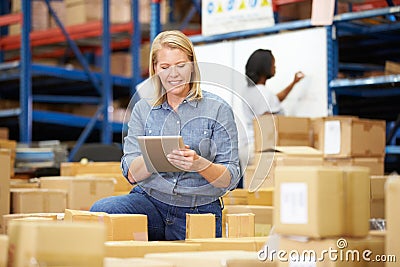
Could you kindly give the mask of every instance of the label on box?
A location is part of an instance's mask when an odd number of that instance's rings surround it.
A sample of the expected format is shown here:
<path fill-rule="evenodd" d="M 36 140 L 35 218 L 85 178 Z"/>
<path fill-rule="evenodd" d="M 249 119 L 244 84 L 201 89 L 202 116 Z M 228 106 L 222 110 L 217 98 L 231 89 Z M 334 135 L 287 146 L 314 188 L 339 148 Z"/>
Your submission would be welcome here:
<path fill-rule="evenodd" d="M 324 153 L 327 154 L 338 154 L 340 153 L 341 143 L 341 126 L 340 121 L 326 121 L 324 127 Z"/>
<path fill-rule="evenodd" d="M 308 188 L 306 183 L 282 183 L 280 186 L 280 219 L 281 223 L 286 224 L 308 224 Z"/>

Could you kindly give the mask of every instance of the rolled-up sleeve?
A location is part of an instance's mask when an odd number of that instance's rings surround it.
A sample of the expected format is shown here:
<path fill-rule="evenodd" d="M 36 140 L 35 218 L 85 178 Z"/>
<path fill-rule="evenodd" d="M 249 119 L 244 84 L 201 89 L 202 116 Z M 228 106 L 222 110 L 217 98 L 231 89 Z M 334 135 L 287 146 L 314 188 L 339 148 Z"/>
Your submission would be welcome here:
<path fill-rule="evenodd" d="M 149 111 L 149 105 L 145 100 L 140 100 L 134 107 L 131 114 L 128 124 L 128 130 L 127 134 L 124 138 L 124 142 L 123 146 L 124 150 L 124 154 L 121 160 L 121 166 L 122 172 L 125 178 L 128 178 L 129 167 L 134 159 L 141 155 L 141 151 L 137 140 L 137 136 L 141 136 L 144 135 L 144 127 L 145 121 L 143 118 Z"/>
<path fill-rule="evenodd" d="M 230 173 L 231 178 L 229 186 L 224 190 L 230 190 L 234 189 L 237 185 L 241 177 L 239 162 L 238 149 L 238 134 L 233 112 L 231 108 L 228 104 L 224 103 L 220 105 L 220 107 L 217 116 L 217 124 L 214 130 L 214 135 L 213 139 L 217 148 L 217 152 L 215 162 L 216 163 L 223 165 L 227 168 Z"/>

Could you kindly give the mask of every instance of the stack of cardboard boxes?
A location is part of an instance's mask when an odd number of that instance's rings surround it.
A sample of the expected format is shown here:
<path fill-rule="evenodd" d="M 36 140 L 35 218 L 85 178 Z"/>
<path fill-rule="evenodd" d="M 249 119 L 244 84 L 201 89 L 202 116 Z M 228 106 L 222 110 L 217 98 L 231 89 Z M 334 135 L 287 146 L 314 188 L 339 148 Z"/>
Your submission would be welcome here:
<path fill-rule="evenodd" d="M 356 117 L 336 116 L 320 118 L 304 118 L 283 116 L 263 115 L 253 120 L 255 141 L 254 147 L 255 155 L 253 165 L 247 166 L 244 181 L 244 187 L 251 190 L 263 187 L 273 186 L 274 170 L 276 166 L 365 166 L 369 168 L 371 175 L 384 175 L 384 166 L 386 131 L 386 121 L 361 119 Z"/>
<path fill-rule="evenodd" d="M 103 0 L 50 0 L 50 4 L 60 20 L 65 26 L 78 25 L 102 20 L 103 14 Z M 32 13 L 32 31 L 44 30 L 57 27 L 56 22 L 49 11 L 45 1 L 38 0 L 34 0 L 31 5 Z M 131 0 L 110 0 L 110 23 L 116 24 L 121 23 L 127 23 L 131 21 Z M 142 23 L 150 23 L 151 17 L 150 0 L 139 0 L 139 21 Z M 166 1 L 160 1 L 160 19 L 163 24 L 167 22 L 168 16 L 168 8 Z M 13 0 L 11 4 L 11 9 L 12 13 L 20 13 L 22 10 L 21 1 L 17 0 Z M 21 25 L 10 25 L 9 35 L 21 34 Z"/>
<path fill-rule="evenodd" d="M 256 134 L 256 163 L 248 168 L 245 179 L 246 188 L 231 191 L 223 197 L 225 207 L 223 211 L 223 238 L 215 238 L 214 214 L 190 214 L 187 218 L 187 235 L 185 241 L 173 242 L 162 241 L 158 242 L 147 241 L 147 217 L 143 215 L 114 215 L 87 211 L 94 201 L 105 196 L 127 194 L 132 187 L 121 174 L 120 162 L 102 163 L 62 163 L 60 177 L 41 177 L 40 188 L 11 189 L 12 204 L 10 202 L 9 187 L 1 185 L 2 230 L 9 235 L 0 235 L 0 253 L 11 255 L 5 262 L 11 266 L 23 266 L 28 259 L 47 264 L 64 264 L 68 258 L 79 266 L 121 266 L 134 263 L 138 266 L 185 266 L 189 263 L 198 266 L 385 266 L 375 256 L 381 256 L 393 261 L 390 256 L 400 255 L 400 247 L 397 240 L 400 222 L 396 206 L 400 185 L 400 178 L 387 178 L 374 165 L 354 166 L 369 159 L 384 159 L 384 124 L 379 121 L 362 120 L 352 117 L 315 118 L 271 117 L 258 119 Z M 53 192 L 64 192 L 57 211 L 49 210 L 46 193 Z M 387 219 L 387 231 L 377 232 L 370 231 L 370 217 Z M 4 149 L 0 163 L 9 168 L 10 151 Z M 80 260 L 75 250 L 83 244 L 94 249 L 80 249 Z M 22 209 L 33 205 L 42 209 L 37 211 Z M 8 214 L 17 208 L 24 214 Z M 81 243 L 82 238 L 90 240 L 95 235 L 91 243 Z M 3 180 L 8 182 L 10 175 L 6 173 Z M 34 198 L 31 190 L 37 190 Z M 59 203 L 53 199 L 51 204 Z M 270 132 L 269 137 L 263 131 Z M 130 257 L 142 257 L 134 260 Z M 294 130 L 290 125 L 297 125 Z M 90 231 L 85 228 L 89 224 Z"/>

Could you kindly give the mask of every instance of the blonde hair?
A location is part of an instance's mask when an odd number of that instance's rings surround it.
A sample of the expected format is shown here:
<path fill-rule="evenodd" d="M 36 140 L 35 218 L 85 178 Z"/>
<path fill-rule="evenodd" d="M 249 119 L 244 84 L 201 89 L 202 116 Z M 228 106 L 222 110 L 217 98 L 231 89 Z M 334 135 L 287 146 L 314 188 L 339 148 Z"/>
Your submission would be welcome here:
<path fill-rule="evenodd" d="M 190 90 L 188 94 L 190 100 L 196 100 L 202 98 L 202 92 L 200 88 L 200 73 L 197 60 L 194 52 L 194 48 L 192 43 L 188 37 L 180 31 L 176 30 L 169 31 L 160 32 L 153 41 L 151 48 L 150 54 L 149 75 L 153 78 L 155 89 L 156 96 L 153 105 L 156 106 L 161 104 L 166 101 L 166 94 L 165 90 L 162 85 L 159 77 L 155 77 L 155 66 L 157 63 L 157 55 L 158 51 L 165 47 L 174 49 L 178 49 L 182 51 L 186 54 L 193 65 L 193 70 L 190 82 Z"/>

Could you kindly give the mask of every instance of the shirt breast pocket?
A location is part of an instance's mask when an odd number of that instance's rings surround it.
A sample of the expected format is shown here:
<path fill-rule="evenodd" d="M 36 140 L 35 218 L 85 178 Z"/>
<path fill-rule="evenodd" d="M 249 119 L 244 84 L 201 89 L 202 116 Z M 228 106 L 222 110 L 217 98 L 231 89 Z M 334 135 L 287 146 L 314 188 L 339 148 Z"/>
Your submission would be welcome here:
<path fill-rule="evenodd" d="M 160 136 L 160 130 L 158 129 L 150 128 L 146 128 L 145 131 L 145 135 L 148 136 Z"/>
<path fill-rule="evenodd" d="M 197 130 L 192 130 L 191 129 L 189 138 L 190 142 L 189 146 L 193 149 L 201 156 L 211 161 L 215 158 L 216 151 L 216 147 L 215 144 L 212 139 L 212 131 L 209 129 L 195 129 Z"/>

